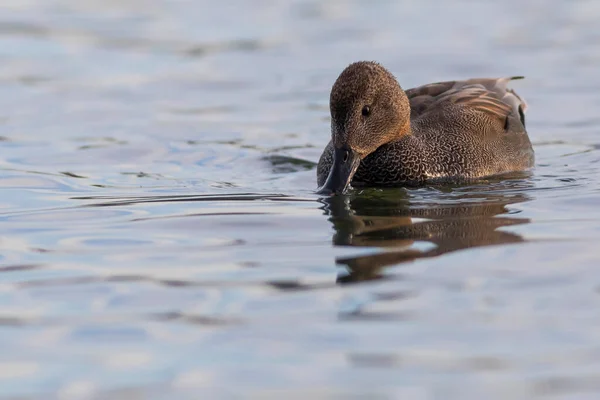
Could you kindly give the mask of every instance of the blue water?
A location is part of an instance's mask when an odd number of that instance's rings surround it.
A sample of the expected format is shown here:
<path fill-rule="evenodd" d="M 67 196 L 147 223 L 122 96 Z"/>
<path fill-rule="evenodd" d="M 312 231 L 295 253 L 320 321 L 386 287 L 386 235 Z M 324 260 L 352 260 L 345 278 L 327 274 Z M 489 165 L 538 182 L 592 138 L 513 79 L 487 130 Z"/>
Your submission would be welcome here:
<path fill-rule="evenodd" d="M 468 399 L 597 398 L 600 393 L 600 269 L 600 118 L 600 54 L 599 5 L 592 1 L 423 1 L 203 1 L 5 0 L 0 10 L 0 395 L 6 398 L 109 399 L 287 398 Z M 447 79 L 526 75 L 512 86 L 528 101 L 527 124 L 536 153 L 536 167 L 532 172 L 460 186 L 354 191 L 344 198 L 320 199 L 316 194 L 315 164 L 329 137 L 328 90 L 346 64 L 362 59 L 379 61 L 393 72 L 405 88 Z"/>

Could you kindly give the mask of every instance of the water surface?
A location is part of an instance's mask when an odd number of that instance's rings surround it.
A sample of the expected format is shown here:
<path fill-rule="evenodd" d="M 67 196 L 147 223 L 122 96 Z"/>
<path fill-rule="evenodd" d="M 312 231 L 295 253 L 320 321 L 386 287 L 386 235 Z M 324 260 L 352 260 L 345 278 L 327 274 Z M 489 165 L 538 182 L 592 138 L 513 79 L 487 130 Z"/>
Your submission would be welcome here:
<path fill-rule="evenodd" d="M 442 5 L 434 1 L 195 1 L 7 0 L 0 11 L 0 393 L 8 398 L 110 399 L 141 398 L 346 398 L 469 399 L 596 398 L 600 393 L 600 251 L 600 163 L 600 32 L 597 28 L 600 6 L 594 1 L 458 1 Z M 434 186 L 415 189 L 359 190 L 341 198 L 323 199 L 315 195 L 315 164 L 329 137 L 328 94 L 334 79 L 350 61 L 376 59 L 391 69 L 406 88 L 429 82 L 470 77 L 526 75 L 512 86 L 529 102 L 527 122 L 538 160 L 533 172 L 459 186 Z"/>

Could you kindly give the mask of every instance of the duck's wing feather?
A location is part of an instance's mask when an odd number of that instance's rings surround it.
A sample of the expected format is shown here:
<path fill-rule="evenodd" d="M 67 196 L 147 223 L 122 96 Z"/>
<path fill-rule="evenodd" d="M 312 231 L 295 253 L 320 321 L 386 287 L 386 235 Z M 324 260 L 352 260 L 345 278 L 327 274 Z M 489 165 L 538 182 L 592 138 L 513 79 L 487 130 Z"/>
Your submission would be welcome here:
<path fill-rule="evenodd" d="M 463 81 L 452 81 L 433 83 L 406 90 L 406 94 L 409 99 L 411 108 L 411 118 L 418 118 L 432 112 L 437 111 L 448 105 L 461 105 L 480 111 L 504 121 L 512 114 L 518 117 L 524 125 L 524 113 L 527 107 L 526 102 L 512 90 L 507 87 L 511 80 L 524 78 L 516 76 L 517 77 L 472 79 Z"/>

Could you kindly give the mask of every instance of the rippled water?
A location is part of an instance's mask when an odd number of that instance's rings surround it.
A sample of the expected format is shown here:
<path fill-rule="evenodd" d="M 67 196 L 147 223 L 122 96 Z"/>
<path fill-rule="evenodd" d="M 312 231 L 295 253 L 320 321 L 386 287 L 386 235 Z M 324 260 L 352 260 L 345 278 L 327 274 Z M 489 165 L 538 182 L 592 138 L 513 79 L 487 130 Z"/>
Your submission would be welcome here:
<path fill-rule="evenodd" d="M 4 0 L 0 16 L 0 393 L 9 398 L 110 399 L 141 398 L 349 398 L 464 399 L 597 398 L 600 393 L 600 250 L 600 118 L 600 29 L 600 6 L 595 1 L 457 1 L 443 5 L 434 1 L 206 1 Z M 315 163 L 329 136 L 328 95 L 332 83 L 349 61 L 374 58 L 390 68 L 406 88 L 438 80 L 485 76 L 526 75 L 513 86 L 529 101 L 528 126 L 538 159 L 534 172 L 470 185 L 353 192 L 345 198 L 320 199 L 315 194 Z"/>

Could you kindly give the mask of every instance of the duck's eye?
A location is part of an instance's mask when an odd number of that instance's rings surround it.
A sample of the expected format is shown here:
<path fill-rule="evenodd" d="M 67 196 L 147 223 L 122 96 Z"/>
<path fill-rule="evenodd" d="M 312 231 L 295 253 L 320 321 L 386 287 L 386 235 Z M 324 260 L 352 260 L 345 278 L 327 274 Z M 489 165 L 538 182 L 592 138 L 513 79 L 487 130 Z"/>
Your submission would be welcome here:
<path fill-rule="evenodd" d="M 370 106 L 366 105 L 362 108 L 362 115 L 366 117 L 370 115 L 371 111 L 371 110 Z"/>

